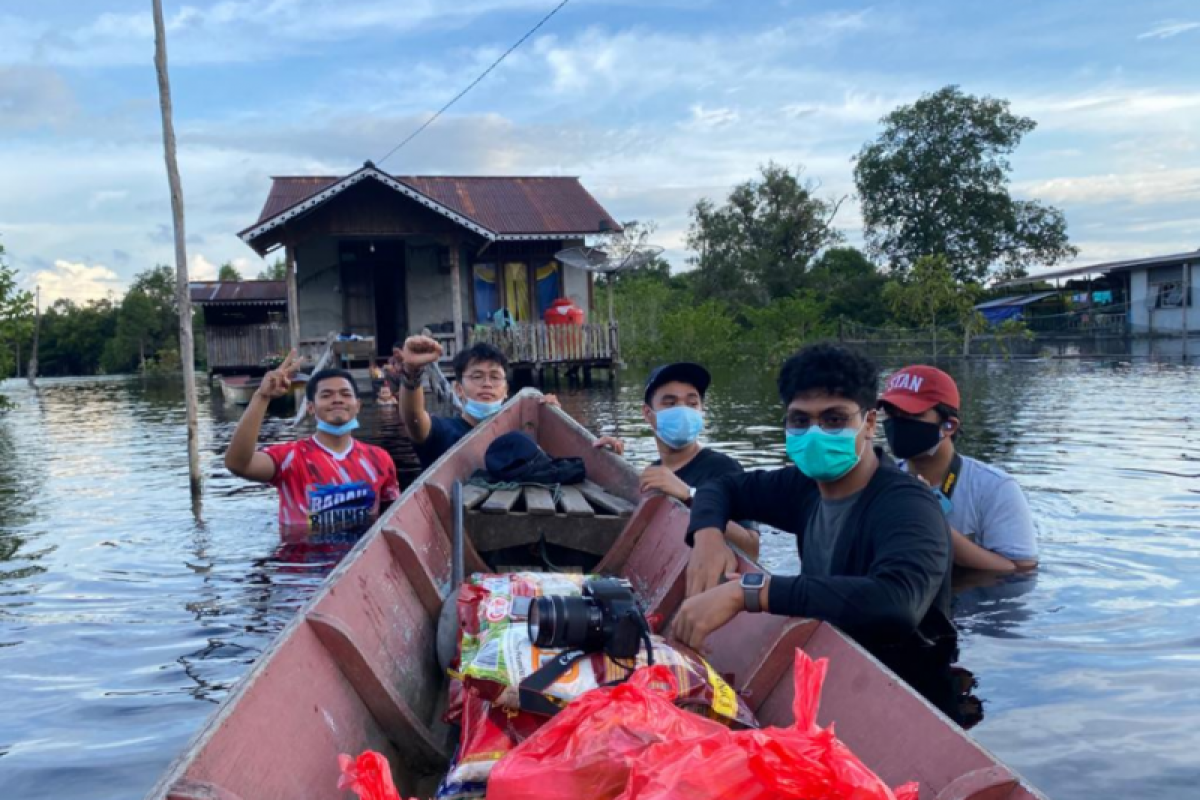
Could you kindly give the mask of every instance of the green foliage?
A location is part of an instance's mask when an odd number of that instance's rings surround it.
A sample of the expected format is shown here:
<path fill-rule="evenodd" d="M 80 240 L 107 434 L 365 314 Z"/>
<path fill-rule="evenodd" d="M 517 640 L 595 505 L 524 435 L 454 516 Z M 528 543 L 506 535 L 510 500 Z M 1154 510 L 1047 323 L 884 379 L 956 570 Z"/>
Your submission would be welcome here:
<path fill-rule="evenodd" d="M 856 158 L 855 179 L 862 206 L 866 237 L 873 254 L 886 260 L 893 271 L 906 272 L 923 256 L 946 255 L 958 280 L 982 282 L 994 268 L 1009 275 L 1018 274 L 1031 264 L 1051 265 L 1074 256 L 1077 251 L 1068 241 L 1065 218 L 1060 210 L 1031 201 L 1014 200 L 1009 193 L 1010 156 L 1025 135 L 1036 127 L 1034 120 L 1012 114 L 1006 100 L 966 95 L 957 86 L 948 86 L 909 105 L 899 107 L 883 118 L 884 130 L 875 141 L 865 145 Z"/>
<path fill-rule="evenodd" d="M 827 304 L 827 314 L 834 319 L 846 319 L 872 326 L 882 326 L 888 318 L 888 311 L 883 298 L 884 289 L 889 279 L 859 250 L 849 247 L 827 249 L 814 263 L 804 281 L 804 286 Z"/>
<path fill-rule="evenodd" d="M 799 171 L 793 173 L 780 165 L 769 163 L 762 167 L 760 177 L 736 186 L 729 195 L 725 204 L 719 206 L 707 198 L 696 203 L 691 212 L 692 221 L 687 240 L 689 247 L 698 252 L 696 278 L 697 298 L 723 301 L 733 307 L 740 305 L 763 305 L 771 300 L 789 296 L 800 287 L 811 262 L 822 249 L 840 240 L 840 234 L 830 226 L 837 205 L 815 196 L 816 184 L 802 181 Z"/>
<path fill-rule="evenodd" d="M 802 290 L 791 297 L 779 298 L 761 308 L 747 307 L 741 309 L 747 329 L 740 338 L 747 346 L 739 348 L 740 354 L 763 363 L 777 364 L 806 343 L 831 337 L 836 334 L 836 318 L 829 313 L 829 304 L 812 291 Z"/>
<path fill-rule="evenodd" d="M 218 274 L 218 281 L 239 282 L 243 280 L 243 276 L 231 262 L 226 262 L 220 266 Z"/>
<path fill-rule="evenodd" d="M 619 325 L 623 358 L 636 363 L 645 363 L 659 359 L 664 347 L 663 336 L 663 324 L 668 314 L 684 305 L 692 294 L 668 276 L 665 280 L 657 274 L 631 276 L 616 282 L 613 290 L 615 314 Z M 603 307 L 604 301 L 597 297 L 597 303 Z"/>
<path fill-rule="evenodd" d="M 39 348 L 39 374 L 52 376 L 77 375 L 92 375 L 98 372 L 106 345 L 115 335 L 119 307 L 111 297 L 79 305 L 67 299 L 58 299 L 43 314 Z"/>
<path fill-rule="evenodd" d="M 659 345 L 655 361 L 693 360 L 701 353 L 709 363 L 717 364 L 739 359 L 743 352 L 737 341 L 742 330 L 722 303 L 710 300 L 696 305 L 684 305 L 667 314 L 661 322 Z"/>
<path fill-rule="evenodd" d="M 16 363 L 15 347 L 18 342 L 23 342 L 31 335 L 34 315 L 33 298 L 30 292 L 19 289 L 17 282 L 17 271 L 6 264 L 4 247 L 0 243 L 0 379 L 11 375 L 21 366 Z"/>
<path fill-rule="evenodd" d="M 889 283 L 884 290 L 884 300 L 899 324 L 909 326 L 935 329 L 940 325 L 970 325 L 978 315 L 974 310 L 975 298 L 980 290 L 973 284 L 961 284 L 957 281 L 945 255 L 920 257 L 906 275 Z"/>
<path fill-rule="evenodd" d="M 258 273 L 256 280 L 286 281 L 286 264 L 282 258 L 278 257 L 272 263 Z"/>
<path fill-rule="evenodd" d="M 120 303 L 114 336 L 106 345 L 101 360 L 101 367 L 106 372 L 113 373 L 144 369 L 149 359 L 156 357 L 160 351 L 178 347 L 178 319 L 175 301 L 175 273 L 170 267 L 159 265 L 136 276 L 128 292 Z"/>

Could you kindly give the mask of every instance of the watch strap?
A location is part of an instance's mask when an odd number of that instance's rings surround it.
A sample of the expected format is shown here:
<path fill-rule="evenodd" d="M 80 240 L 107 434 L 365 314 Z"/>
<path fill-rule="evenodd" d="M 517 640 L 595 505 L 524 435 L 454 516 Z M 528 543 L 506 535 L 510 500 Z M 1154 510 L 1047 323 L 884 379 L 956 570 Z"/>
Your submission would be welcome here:
<path fill-rule="evenodd" d="M 744 603 L 746 611 L 753 613 L 758 613 L 762 611 L 760 596 L 762 585 L 761 579 L 757 585 L 748 585 L 743 581 L 742 587 L 744 598 Z"/>

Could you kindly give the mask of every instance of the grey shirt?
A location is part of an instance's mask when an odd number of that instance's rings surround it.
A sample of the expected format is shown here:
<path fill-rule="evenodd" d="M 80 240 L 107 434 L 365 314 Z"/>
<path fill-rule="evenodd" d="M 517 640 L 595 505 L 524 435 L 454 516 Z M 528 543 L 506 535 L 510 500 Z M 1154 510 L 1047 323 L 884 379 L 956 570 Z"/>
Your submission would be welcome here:
<path fill-rule="evenodd" d="M 810 518 L 804 535 L 801 574 L 808 577 L 824 577 L 830 575 L 833 554 L 842 532 L 846 518 L 861 494 L 861 491 L 847 497 L 836 500 L 820 499 Z"/>
<path fill-rule="evenodd" d="M 946 518 L 949 525 L 979 546 L 1012 560 L 1036 560 L 1038 556 L 1037 536 L 1027 499 L 1016 480 L 1001 469 L 966 456 L 962 456 L 962 471 L 951 497 L 952 508 Z"/>

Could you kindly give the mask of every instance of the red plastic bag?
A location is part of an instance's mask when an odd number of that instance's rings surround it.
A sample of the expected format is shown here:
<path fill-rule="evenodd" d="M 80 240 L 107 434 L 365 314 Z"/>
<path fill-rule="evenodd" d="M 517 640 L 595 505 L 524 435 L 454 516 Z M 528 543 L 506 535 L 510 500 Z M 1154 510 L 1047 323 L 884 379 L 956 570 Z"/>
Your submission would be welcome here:
<path fill-rule="evenodd" d="M 402 800 L 393 782 L 390 766 L 385 756 L 375 751 L 365 751 L 355 759 L 345 754 L 339 755 L 339 765 L 342 773 L 337 785 L 338 790 L 350 789 L 355 792 L 361 800 Z"/>
<path fill-rule="evenodd" d="M 796 722 L 791 728 L 733 731 L 675 708 L 667 698 L 644 691 L 652 670 L 641 670 L 630 680 L 637 685 L 624 693 L 617 689 L 592 692 L 573 704 L 495 766 L 487 800 L 517 800 L 529 786 L 536 786 L 539 800 L 566 800 L 580 796 L 605 800 L 705 800 L 735 796 L 741 800 L 917 800 L 915 783 L 893 792 L 835 737 L 832 728 L 822 729 L 815 724 L 827 661 L 814 662 L 798 649 L 795 668 L 796 696 L 793 707 Z"/>
<path fill-rule="evenodd" d="M 668 667 L 656 666 L 637 670 L 628 682 L 615 686 L 601 688 L 585 693 L 495 765 L 489 780 L 487 800 L 523 800 L 534 795 L 539 800 L 606 800 L 615 797 L 625 790 L 630 762 L 651 744 L 673 740 L 693 740 L 729 730 L 721 724 L 678 708 L 673 703 L 677 691 L 674 675 Z"/>

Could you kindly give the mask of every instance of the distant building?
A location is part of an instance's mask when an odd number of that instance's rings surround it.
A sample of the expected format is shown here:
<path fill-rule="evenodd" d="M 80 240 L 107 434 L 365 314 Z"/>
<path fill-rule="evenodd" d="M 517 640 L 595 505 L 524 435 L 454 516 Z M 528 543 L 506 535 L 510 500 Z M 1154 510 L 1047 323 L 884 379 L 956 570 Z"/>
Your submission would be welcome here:
<path fill-rule="evenodd" d="M 195 282 L 190 284 L 191 303 L 203 311 L 207 367 L 211 374 L 233 374 L 265 371 L 263 359 L 284 352 L 289 348 L 286 293 L 286 283 L 281 281 Z"/>
<path fill-rule="evenodd" d="M 405 177 L 389 175 L 369 163 L 346 177 L 276 177 L 258 220 L 238 235 L 262 257 L 282 247 L 289 273 L 284 292 L 289 344 L 303 349 L 319 346 L 333 333 L 348 333 L 371 341 L 366 349 L 380 357 L 390 353 L 393 342 L 427 328 L 442 341 L 449 355 L 477 338 L 498 343 L 517 364 L 610 365 L 618 350 L 615 326 L 590 318 L 594 293 L 592 273 L 559 263 L 553 256 L 563 248 L 582 245 L 585 236 L 620 230 L 617 222 L 574 177 Z M 561 329 L 547 331 L 542 319 L 553 303 L 564 297 L 585 312 L 585 324 L 564 335 Z"/>
<path fill-rule="evenodd" d="M 1041 327 L 1049 331 L 1052 318 L 1061 317 L 1077 327 L 1102 327 L 1114 329 L 1117 321 L 1126 335 L 1180 337 L 1200 334 L 1200 310 L 1197 306 L 1197 282 L 1200 278 L 1200 255 L 1199 251 L 1053 270 L 1006 282 L 999 287 L 1005 289 L 1029 288 L 1030 292 L 993 300 L 976 307 L 988 318 L 1024 318 L 1036 331 Z M 1058 286 L 1053 292 L 1035 289 L 1036 284 L 1049 284 Z M 1050 313 L 1037 314 L 1038 307 L 1049 309 Z"/>

